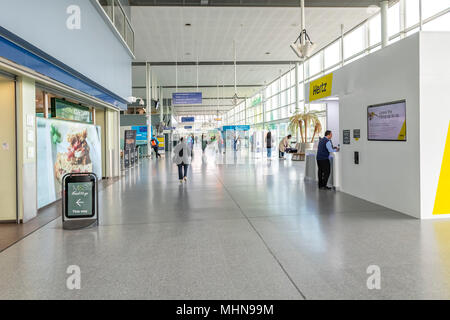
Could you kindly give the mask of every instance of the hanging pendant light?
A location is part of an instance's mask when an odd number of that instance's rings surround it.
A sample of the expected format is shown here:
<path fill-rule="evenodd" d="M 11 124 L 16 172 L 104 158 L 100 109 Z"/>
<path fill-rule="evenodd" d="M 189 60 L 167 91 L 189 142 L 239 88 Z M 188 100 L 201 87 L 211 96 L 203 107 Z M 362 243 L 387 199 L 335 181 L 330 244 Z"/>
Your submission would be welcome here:
<path fill-rule="evenodd" d="M 291 48 L 298 57 L 302 59 L 305 59 L 309 57 L 315 48 L 316 46 L 310 39 L 307 33 L 305 26 L 305 11 L 304 0 L 300 0 L 301 12 L 302 18 L 301 27 L 301 31 L 299 36 L 290 46 Z"/>
<path fill-rule="evenodd" d="M 238 102 L 237 87 L 237 74 L 236 57 L 236 45 L 235 40 L 233 40 L 234 54 L 234 93 L 235 91 L 233 98 L 233 105 L 236 106 L 237 106 Z"/>

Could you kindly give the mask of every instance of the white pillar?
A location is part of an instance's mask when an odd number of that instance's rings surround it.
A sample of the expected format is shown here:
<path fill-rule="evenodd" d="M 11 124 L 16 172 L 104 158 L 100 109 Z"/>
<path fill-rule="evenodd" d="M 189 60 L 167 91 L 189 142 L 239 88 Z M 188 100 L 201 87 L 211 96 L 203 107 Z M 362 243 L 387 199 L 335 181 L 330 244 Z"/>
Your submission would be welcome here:
<path fill-rule="evenodd" d="M 147 61 L 146 64 L 146 112 L 148 131 L 148 141 L 147 154 L 148 156 L 152 155 L 151 150 L 151 140 L 150 142 L 151 134 L 151 84 L 151 80 L 150 65 Z"/>
<path fill-rule="evenodd" d="M 381 13 L 380 11 L 381 19 L 381 32 L 382 48 L 386 47 L 388 43 L 388 23 L 387 25 L 388 17 L 388 1 L 384 0 L 380 2 Z"/>
<path fill-rule="evenodd" d="M 345 66 L 344 65 L 344 24 L 341 24 L 341 28 L 340 47 L 340 51 L 341 67 Z"/>
<path fill-rule="evenodd" d="M 402 39 L 404 38 L 406 34 L 405 30 L 406 26 L 406 8 L 405 1 L 407 0 L 400 0 L 399 4 L 400 20 L 400 39 Z"/>
<path fill-rule="evenodd" d="M 295 65 L 295 112 L 296 114 L 299 110 L 299 65 L 298 61 Z"/>

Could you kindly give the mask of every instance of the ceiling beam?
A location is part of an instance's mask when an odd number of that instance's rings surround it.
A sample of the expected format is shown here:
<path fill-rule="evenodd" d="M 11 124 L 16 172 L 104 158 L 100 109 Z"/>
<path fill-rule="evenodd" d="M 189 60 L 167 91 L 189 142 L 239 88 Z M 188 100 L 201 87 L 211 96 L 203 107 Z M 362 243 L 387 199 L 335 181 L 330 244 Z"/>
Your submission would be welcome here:
<path fill-rule="evenodd" d="M 194 7 L 199 6 L 222 7 L 300 7 L 300 0 L 208 0 L 210 1 L 202 0 L 129 0 L 130 6 L 189 6 Z M 371 5 L 378 5 L 381 0 L 305 0 L 305 7 L 367 7 Z"/>
<path fill-rule="evenodd" d="M 270 65 L 292 65 L 300 61 L 236 61 L 236 65 L 263 65 L 261 66 Z M 194 61 L 186 61 L 184 62 L 148 62 L 152 67 L 159 66 L 196 66 L 198 62 Z M 220 66 L 229 65 L 233 66 L 235 61 L 199 61 L 198 64 L 200 66 Z M 137 61 L 139 62 L 132 62 L 132 66 L 141 66 L 145 68 L 146 62 Z"/>
<path fill-rule="evenodd" d="M 188 85 L 178 86 L 170 85 L 168 86 L 163 86 L 160 88 L 165 89 L 177 89 L 175 88 L 182 89 L 186 89 L 197 88 L 197 86 L 195 85 Z M 199 85 L 198 88 L 215 88 L 219 87 L 219 89 L 224 87 L 227 88 L 234 88 L 234 85 L 218 85 L 220 86 L 214 85 Z M 243 84 L 245 85 L 237 85 L 238 88 L 259 88 L 265 85 L 260 84 L 254 85 L 247 85 Z M 133 86 L 132 89 L 146 89 L 146 87 L 144 86 Z"/>

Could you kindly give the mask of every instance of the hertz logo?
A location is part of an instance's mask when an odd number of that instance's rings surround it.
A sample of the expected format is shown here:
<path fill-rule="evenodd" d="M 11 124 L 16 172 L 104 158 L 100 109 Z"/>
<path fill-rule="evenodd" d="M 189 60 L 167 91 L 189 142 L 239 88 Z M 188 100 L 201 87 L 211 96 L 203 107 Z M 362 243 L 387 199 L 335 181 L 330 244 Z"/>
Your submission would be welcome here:
<path fill-rule="evenodd" d="M 333 74 L 331 73 L 329 74 L 324 76 L 318 79 L 313 81 L 310 83 L 309 98 L 310 101 L 321 99 L 327 97 L 331 95 Z"/>
<path fill-rule="evenodd" d="M 323 92 L 326 92 L 327 83 L 322 82 L 319 87 L 319 85 L 317 85 L 313 86 L 313 95 L 315 95 L 319 94 Z"/>

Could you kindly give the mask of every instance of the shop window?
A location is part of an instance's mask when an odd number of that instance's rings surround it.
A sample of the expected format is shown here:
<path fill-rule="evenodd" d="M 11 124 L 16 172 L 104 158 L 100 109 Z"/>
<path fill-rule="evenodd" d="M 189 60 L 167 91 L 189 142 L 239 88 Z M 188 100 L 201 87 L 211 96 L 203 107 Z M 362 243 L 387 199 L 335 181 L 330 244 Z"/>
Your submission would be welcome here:
<path fill-rule="evenodd" d="M 335 42 L 324 49 L 324 69 L 326 69 L 340 62 L 340 41 L 335 41 Z"/>
<path fill-rule="evenodd" d="M 450 13 L 448 13 L 423 25 L 423 30 L 428 31 L 450 31 Z"/>
<path fill-rule="evenodd" d="M 372 46 L 376 44 L 381 42 L 381 16 L 382 15 L 378 14 L 372 18 L 368 21 L 369 35 L 369 45 Z"/>
<path fill-rule="evenodd" d="M 407 28 L 419 23 L 420 18 L 419 17 L 419 0 L 408 0 L 406 1 L 405 2 L 405 18 L 406 26 Z"/>
<path fill-rule="evenodd" d="M 422 19 L 426 19 L 446 9 L 450 8 L 450 0 L 422 0 Z"/>
<path fill-rule="evenodd" d="M 36 117 L 44 117 L 45 111 L 44 112 L 45 102 L 45 98 L 43 90 L 36 88 L 36 93 L 35 91 L 36 99 Z"/>
<path fill-rule="evenodd" d="M 365 48 L 365 31 L 364 24 L 356 29 L 344 36 L 344 58 L 346 59 L 364 50 Z"/>

